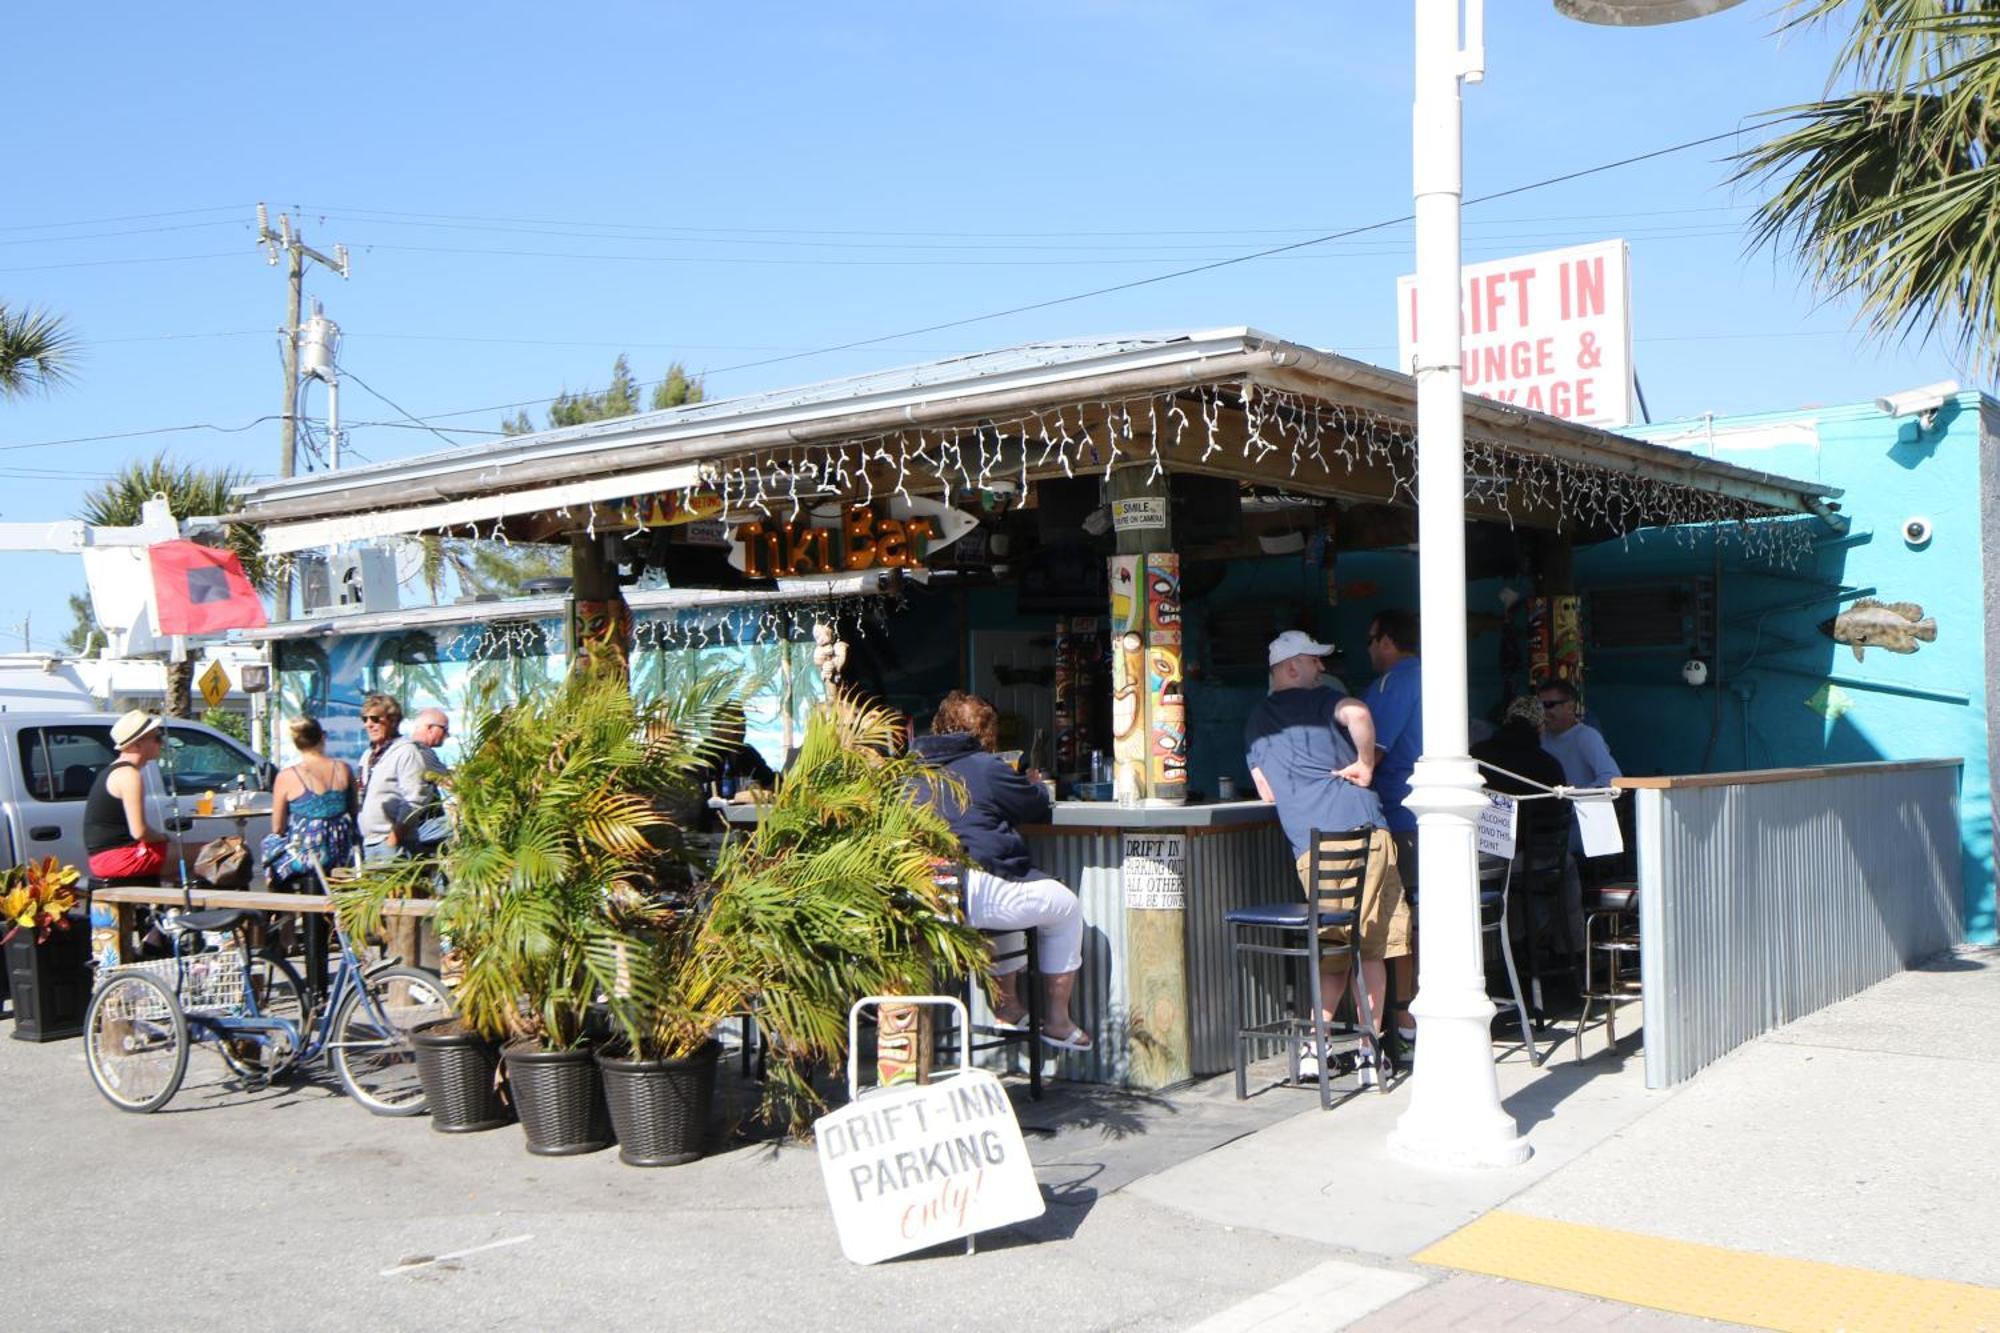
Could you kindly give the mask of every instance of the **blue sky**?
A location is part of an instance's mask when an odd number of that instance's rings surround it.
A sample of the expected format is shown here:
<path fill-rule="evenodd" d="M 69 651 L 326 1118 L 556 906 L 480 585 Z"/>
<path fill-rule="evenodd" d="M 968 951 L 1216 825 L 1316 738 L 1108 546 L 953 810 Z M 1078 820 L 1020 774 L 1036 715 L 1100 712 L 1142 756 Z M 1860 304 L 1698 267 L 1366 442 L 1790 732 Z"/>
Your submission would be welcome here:
<path fill-rule="evenodd" d="M 44 112 L 11 140 L 0 202 L 0 299 L 62 311 L 86 343 L 76 385 L 51 397 L 0 405 L 0 520 L 68 517 L 92 480 L 153 451 L 274 473 L 280 391 L 277 340 L 285 283 L 254 246 L 254 204 L 289 211 L 317 247 L 349 246 L 353 278 L 310 271 L 307 286 L 345 330 L 343 414 L 356 455 L 378 461 L 442 446 L 403 414 L 492 431 L 506 406 L 600 384 L 620 349 L 646 379 L 677 357 L 705 374 L 716 397 L 1042 338 L 1241 323 L 1386 364 L 1395 360 L 1394 278 L 1411 268 L 1407 226 L 1200 275 L 828 355 L 774 358 L 1043 301 L 1408 213 L 1411 16 L 1394 0 L 1282 3 L 744 4 L 396 5 L 359 1 L 314 12 L 214 6 L 34 6 L 10 19 L 3 68 L 12 105 Z M 1467 209 L 1468 260 L 1617 236 L 1630 240 L 1637 368 L 1654 418 L 1851 400 L 1956 374 L 1943 349 L 1873 345 L 1803 290 L 1789 262 L 1745 253 L 1743 223 L 1756 195 L 1727 187 L 1723 143 Z M 1466 195 L 1506 189 L 1746 125 L 1760 112 L 1818 95 L 1831 54 L 1823 36 L 1776 38 L 1766 2 L 1670 29 L 1604 30 L 1561 20 L 1543 0 L 1488 0 L 1488 80 L 1466 91 Z M 75 559 L 4 554 L 0 645 L 53 643 L 68 622 L 62 598 L 83 585 Z M 186 424 L 235 428 L 59 443 Z"/>

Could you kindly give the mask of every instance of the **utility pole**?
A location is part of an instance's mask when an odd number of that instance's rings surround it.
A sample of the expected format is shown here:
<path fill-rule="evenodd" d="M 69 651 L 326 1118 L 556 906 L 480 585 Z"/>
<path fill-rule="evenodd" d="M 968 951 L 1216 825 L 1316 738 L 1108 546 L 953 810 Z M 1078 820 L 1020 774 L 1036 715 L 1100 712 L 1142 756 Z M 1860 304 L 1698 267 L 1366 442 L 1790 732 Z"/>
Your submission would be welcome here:
<path fill-rule="evenodd" d="M 346 279 L 349 274 L 349 255 L 344 245 L 336 244 L 332 258 L 305 244 L 302 232 L 294 232 L 287 214 L 280 212 L 276 231 L 271 228 L 266 204 L 257 204 L 258 241 L 265 249 L 268 265 L 277 266 L 281 251 L 286 255 L 288 268 L 288 293 L 283 354 L 284 393 L 281 430 L 280 478 L 295 476 L 297 444 L 297 408 L 299 393 L 299 349 L 304 270 L 306 259 L 314 260 Z M 290 618 L 290 571 L 280 570 L 276 591 L 278 620 Z"/>

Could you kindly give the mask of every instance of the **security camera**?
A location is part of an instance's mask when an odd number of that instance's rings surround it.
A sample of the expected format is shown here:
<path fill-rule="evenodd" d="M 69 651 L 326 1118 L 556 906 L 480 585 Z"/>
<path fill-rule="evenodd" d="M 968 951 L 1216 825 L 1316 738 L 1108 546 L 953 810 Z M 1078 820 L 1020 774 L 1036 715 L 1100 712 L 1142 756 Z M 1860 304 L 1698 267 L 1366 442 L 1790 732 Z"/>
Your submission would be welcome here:
<path fill-rule="evenodd" d="M 1932 521 L 1926 516 L 1914 515 L 1904 519 L 1901 529 L 1906 544 L 1914 548 L 1920 548 L 1929 544 L 1932 538 L 1934 530 Z"/>
<path fill-rule="evenodd" d="M 1682 679 L 1691 687 L 1700 687 L 1708 681 L 1709 669 L 1705 661 L 1696 658 L 1687 660 L 1681 668 Z"/>
<path fill-rule="evenodd" d="M 1960 392 L 1960 384 L 1956 381 L 1944 381 L 1903 391 L 1874 399 L 1877 410 L 1892 417 L 1917 416 L 1922 428 L 1928 430 L 1933 425 L 1936 413 L 1946 401 Z"/>

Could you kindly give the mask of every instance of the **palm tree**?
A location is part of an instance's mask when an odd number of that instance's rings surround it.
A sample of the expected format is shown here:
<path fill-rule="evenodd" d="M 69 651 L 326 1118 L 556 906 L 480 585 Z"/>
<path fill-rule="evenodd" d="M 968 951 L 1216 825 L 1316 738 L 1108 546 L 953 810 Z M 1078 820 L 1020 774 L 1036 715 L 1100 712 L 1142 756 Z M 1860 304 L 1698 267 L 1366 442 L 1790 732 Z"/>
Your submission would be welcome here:
<path fill-rule="evenodd" d="M 204 468 L 177 463 L 163 452 L 148 461 L 127 464 L 105 483 L 87 493 L 77 517 L 95 526 L 136 526 L 141 522 L 143 503 L 156 496 L 165 496 L 175 517 L 223 514 L 235 506 L 233 492 L 253 480 L 249 472 L 233 468 Z M 260 533 L 248 525 L 229 525 L 224 543 L 238 556 L 250 581 L 261 590 L 269 587 L 273 576 L 262 555 Z M 168 663 L 165 712 L 174 717 L 192 717 L 191 694 L 193 662 Z"/>
<path fill-rule="evenodd" d="M 12 310 L 0 302 L 0 400 L 19 397 L 65 385 L 71 378 L 77 344 L 74 336 L 53 313 L 32 308 Z"/>
<path fill-rule="evenodd" d="M 1875 333 L 1927 338 L 1937 333 L 1988 372 L 2000 366 L 2000 164 L 1993 155 L 2000 138 L 2000 6 L 1989 0 L 1794 0 L 1787 29 L 1819 26 L 1849 15 L 1853 27 L 1840 50 L 1825 99 L 1772 112 L 1775 137 L 1737 156 L 1737 179 L 1767 182 L 1775 188 L 1752 219 L 1752 245 L 1796 252 L 1821 293 L 1858 300 L 1860 320 Z"/>

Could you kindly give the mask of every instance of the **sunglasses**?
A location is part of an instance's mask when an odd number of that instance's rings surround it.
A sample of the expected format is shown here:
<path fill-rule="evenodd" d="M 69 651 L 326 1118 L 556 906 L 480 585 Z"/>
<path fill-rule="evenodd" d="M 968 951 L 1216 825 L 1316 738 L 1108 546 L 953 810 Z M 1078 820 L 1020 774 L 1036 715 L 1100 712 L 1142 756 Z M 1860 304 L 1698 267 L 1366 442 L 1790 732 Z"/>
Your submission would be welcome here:
<path fill-rule="evenodd" d="M 1545 710 L 1569 705 L 1572 701 L 1562 698 L 1548 699 L 1550 698 L 1544 698 L 1539 700 Z"/>
<path fill-rule="evenodd" d="M 388 715 L 378 714 L 363 714 L 361 720 L 365 723 L 388 723 L 390 719 Z"/>

